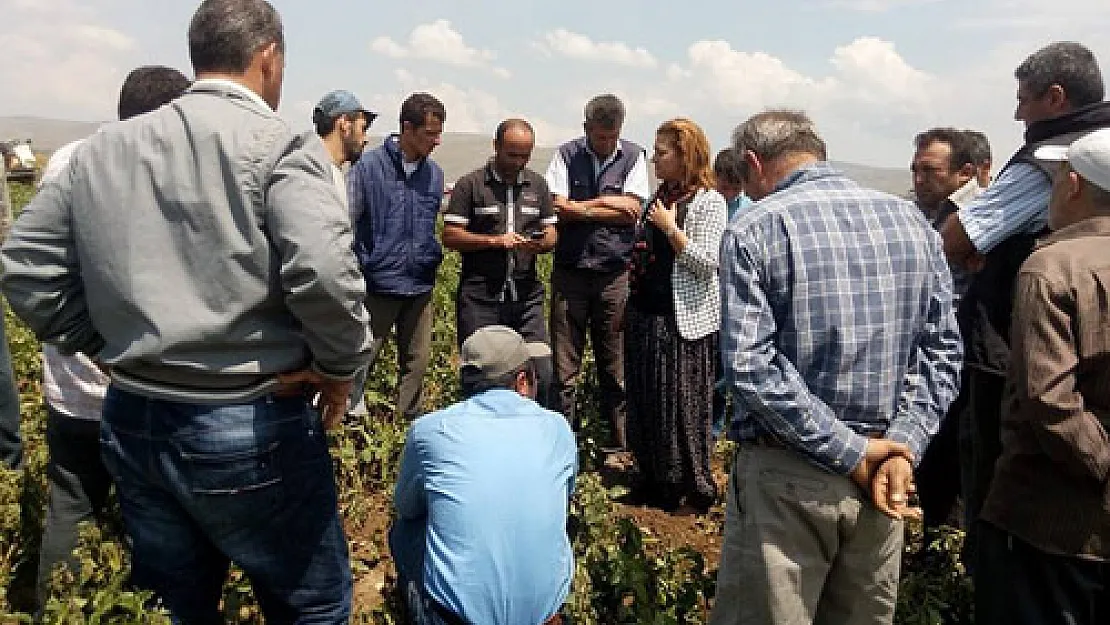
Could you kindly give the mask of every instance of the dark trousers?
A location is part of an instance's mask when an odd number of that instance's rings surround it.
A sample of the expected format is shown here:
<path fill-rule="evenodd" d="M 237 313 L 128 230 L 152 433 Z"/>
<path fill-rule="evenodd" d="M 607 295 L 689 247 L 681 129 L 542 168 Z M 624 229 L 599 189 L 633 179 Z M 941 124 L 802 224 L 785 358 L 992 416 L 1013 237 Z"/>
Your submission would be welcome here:
<path fill-rule="evenodd" d="M 47 472 L 49 494 L 38 568 L 38 603 L 40 607 L 44 605 L 52 568 L 61 561 L 74 570 L 78 564 L 72 554 L 78 540 L 78 524 L 93 519 L 102 514 L 107 503 L 112 482 L 101 458 L 99 439 L 100 435 L 100 420 L 97 414 L 95 419 L 76 418 L 61 413 L 47 405 L 46 437 L 49 453 Z"/>
<path fill-rule="evenodd" d="M 601 417 L 607 420 L 611 429 L 613 446 L 627 449 L 627 438 L 625 433 L 626 407 L 623 354 L 623 328 L 625 308 L 628 296 L 628 271 L 602 272 L 556 266 L 552 274 L 551 338 L 554 357 L 554 386 L 560 410 L 577 430 L 580 423 L 575 414 L 575 386 L 580 370 L 588 332 L 596 361 Z"/>
<path fill-rule="evenodd" d="M 982 556 L 975 581 L 976 624 L 981 625 L 1104 625 L 1110 622 L 1110 563 L 1089 561 L 1073 557 L 1050 554 L 1034 547 L 988 522 L 978 521 L 979 552 Z"/>
<path fill-rule="evenodd" d="M 916 480 L 917 491 L 924 514 L 924 522 L 927 527 L 935 527 L 948 523 L 957 500 L 961 492 L 961 478 L 960 435 L 961 423 L 966 417 L 965 413 L 967 406 L 968 388 L 966 383 L 952 404 L 936 435 L 931 441 L 916 472 Z"/>
<path fill-rule="evenodd" d="M 373 340 L 370 364 L 357 373 L 352 386 L 351 409 L 357 411 L 359 406 L 365 409 L 364 396 L 367 377 L 391 331 L 396 330 L 396 341 L 399 380 L 397 412 L 410 422 L 423 413 L 423 379 L 430 360 L 434 311 L 430 292 L 419 296 L 407 297 L 368 294 L 366 301 Z"/>
<path fill-rule="evenodd" d="M 20 399 L 14 376 L 3 316 L 3 307 L 0 305 L 0 464 L 8 468 L 17 469 L 22 465 L 22 447 L 20 431 Z"/>
<path fill-rule="evenodd" d="M 966 446 L 966 453 L 962 461 L 964 473 L 962 486 L 966 525 L 969 529 L 965 539 L 964 554 L 969 572 L 978 580 L 975 568 L 977 564 L 976 552 L 979 526 L 976 522 L 985 502 L 993 475 L 994 466 L 1001 452 L 1000 429 L 1001 407 L 1005 381 L 1004 377 L 970 367 L 965 369 L 965 386 L 968 390 L 968 403 L 967 422 L 970 444 Z"/>
<path fill-rule="evenodd" d="M 460 281 L 456 296 L 457 341 L 460 347 L 469 336 L 482 327 L 493 325 L 502 325 L 514 329 L 528 342 L 548 342 L 544 313 L 545 290 L 542 283 L 537 280 L 515 280 L 516 300 L 511 299 L 508 294 L 502 297 L 503 281 L 491 281 L 478 277 L 464 277 Z M 536 401 L 546 408 L 555 409 L 556 402 L 551 395 L 553 368 L 552 359 L 548 357 L 535 360 L 537 379 L 537 394 Z"/>

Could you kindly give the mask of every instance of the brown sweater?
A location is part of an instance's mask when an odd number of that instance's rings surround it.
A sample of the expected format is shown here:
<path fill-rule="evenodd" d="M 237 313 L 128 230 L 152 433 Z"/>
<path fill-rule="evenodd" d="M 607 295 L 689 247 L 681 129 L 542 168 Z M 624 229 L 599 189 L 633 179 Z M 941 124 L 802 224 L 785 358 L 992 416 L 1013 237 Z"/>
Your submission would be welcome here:
<path fill-rule="evenodd" d="M 1002 420 L 1002 452 L 981 517 L 1048 553 L 1110 561 L 1110 437 L 1110 217 L 1093 217 L 1063 228 L 1044 240 L 1022 266 L 1017 279 L 1012 338 L 1012 356 Z"/>

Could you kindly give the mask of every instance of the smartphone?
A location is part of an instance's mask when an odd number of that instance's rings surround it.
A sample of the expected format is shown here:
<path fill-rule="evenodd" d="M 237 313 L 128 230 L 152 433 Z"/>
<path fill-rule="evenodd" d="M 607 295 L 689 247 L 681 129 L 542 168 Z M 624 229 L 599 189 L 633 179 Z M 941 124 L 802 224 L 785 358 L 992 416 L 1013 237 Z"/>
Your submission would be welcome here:
<path fill-rule="evenodd" d="M 542 240 L 545 236 L 545 230 L 536 230 L 531 232 L 529 236 L 533 240 Z"/>

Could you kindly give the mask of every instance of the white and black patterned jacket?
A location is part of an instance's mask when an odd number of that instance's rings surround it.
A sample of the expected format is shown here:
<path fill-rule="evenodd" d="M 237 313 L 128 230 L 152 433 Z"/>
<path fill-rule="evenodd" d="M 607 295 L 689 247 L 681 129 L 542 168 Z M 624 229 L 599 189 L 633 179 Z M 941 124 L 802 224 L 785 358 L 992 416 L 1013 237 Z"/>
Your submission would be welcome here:
<path fill-rule="evenodd" d="M 676 256 L 672 276 L 672 284 L 676 321 L 680 336 L 687 340 L 695 340 L 716 332 L 720 326 L 720 290 L 718 274 L 718 267 L 721 242 L 727 219 L 726 200 L 715 190 L 702 189 L 697 192 L 688 207 L 682 229 L 688 241 L 683 251 Z"/>

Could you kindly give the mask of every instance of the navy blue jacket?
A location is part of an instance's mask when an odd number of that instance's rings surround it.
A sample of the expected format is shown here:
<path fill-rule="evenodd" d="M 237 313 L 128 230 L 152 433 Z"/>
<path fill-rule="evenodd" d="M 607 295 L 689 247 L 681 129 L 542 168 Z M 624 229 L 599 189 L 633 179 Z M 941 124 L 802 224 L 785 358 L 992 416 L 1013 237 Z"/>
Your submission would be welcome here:
<path fill-rule="evenodd" d="M 350 201 L 355 212 L 362 211 L 353 225 L 355 236 L 354 250 L 363 271 L 368 293 L 398 296 L 415 296 L 429 292 L 433 287 L 437 270 L 443 256 L 441 247 L 436 235 L 436 222 L 443 196 L 444 178 L 441 168 L 431 159 L 422 160 L 411 177 L 406 178 L 402 165 L 402 157 L 397 135 L 391 135 L 378 147 L 364 153 L 351 170 L 349 179 Z"/>

